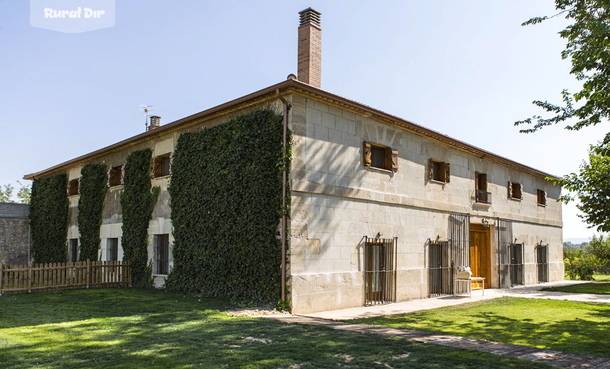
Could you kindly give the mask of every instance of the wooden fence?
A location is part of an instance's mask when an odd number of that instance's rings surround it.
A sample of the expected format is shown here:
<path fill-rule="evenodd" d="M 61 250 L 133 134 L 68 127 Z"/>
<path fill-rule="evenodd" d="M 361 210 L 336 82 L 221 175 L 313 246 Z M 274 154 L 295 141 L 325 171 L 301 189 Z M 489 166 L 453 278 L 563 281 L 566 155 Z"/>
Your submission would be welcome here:
<path fill-rule="evenodd" d="M 88 260 L 80 262 L 53 263 L 18 265 L 8 265 L 0 264 L 0 295 L 5 292 L 28 292 L 42 290 L 76 288 L 103 287 L 126 287 L 131 286 L 131 268 L 127 261 L 92 261 Z"/>

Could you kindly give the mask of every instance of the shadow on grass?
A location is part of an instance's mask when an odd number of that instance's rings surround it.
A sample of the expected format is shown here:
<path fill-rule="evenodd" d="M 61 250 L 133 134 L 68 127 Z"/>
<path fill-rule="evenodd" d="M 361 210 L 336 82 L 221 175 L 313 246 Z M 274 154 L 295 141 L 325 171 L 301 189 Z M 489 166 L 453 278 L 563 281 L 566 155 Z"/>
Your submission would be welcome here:
<path fill-rule="evenodd" d="M 350 332 L 343 332 L 321 327 L 283 324 L 275 321 L 240 317 L 231 317 L 215 309 L 225 304 L 217 301 L 210 304 L 215 307 L 205 308 L 207 303 L 196 298 L 186 297 L 181 301 L 177 299 L 178 295 L 161 295 L 154 291 L 133 291 L 133 295 L 123 301 L 119 298 L 113 299 L 112 293 L 92 292 L 87 291 L 73 309 L 60 314 L 57 310 L 69 307 L 81 294 L 73 292 L 52 311 L 45 324 L 46 309 L 50 303 L 57 303 L 56 296 L 34 298 L 39 309 L 36 325 L 29 324 L 13 325 L 12 328 L 0 328 L 0 360 L 3 368 L 26 368 L 38 366 L 49 368 L 184 368 L 188 367 L 227 368 L 417 368 L 550 368 L 546 365 L 482 353 L 411 342 L 405 339 Z M 0 323 L 5 327 L 4 319 L 10 310 L 0 303 Z M 24 318 L 35 310 L 19 314 Z M 107 308 L 94 308 L 99 303 Z"/>
<path fill-rule="evenodd" d="M 413 329 L 468 337 L 490 341 L 515 344 L 547 349 L 605 357 L 610 357 L 610 349 L 605 338 L 610 335 L 610 305 L 605 304 L 513 298 L 502 298 L 476 303 L 394 316 L 356 320 L 360 323 L 382 325 L 397 328 Z"/>
<path fill-rule="evenodd" d="M 598 294 L 606 295 L 610 293 L 610 282 L 592 282 L 590 283 L 585 283 L 574 285 L 565 286 L 557 287 L 553 287 L 543 288 L 542 291 L 551 291 L 556 292 L 575 293 Z"/>

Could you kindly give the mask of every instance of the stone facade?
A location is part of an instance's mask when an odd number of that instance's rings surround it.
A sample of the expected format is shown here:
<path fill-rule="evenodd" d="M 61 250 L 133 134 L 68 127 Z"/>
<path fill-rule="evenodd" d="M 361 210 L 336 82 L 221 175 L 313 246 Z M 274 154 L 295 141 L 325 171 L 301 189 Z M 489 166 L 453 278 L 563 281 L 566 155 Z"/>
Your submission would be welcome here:
<path fill-rule="evenodd" d="M 29 236 L 29 221 L 28 217 L 29 211 L 29 205 L 25 204 L 5 203 L 0 203 L 0 264 L 28 264 Z"/>
<path fill-rule="evenodd" d="M 546 174 L 365 106 L 328 93 L 296 80 L 291 79 L 234 101 L 169 124 L 41 172 L 30 175 L 30 179 L 62 172 L 67 173 L 70 180 L 79 178 L 81 169 L 86 163 L 103 163 L 109 168 L 123 165 L 130 152 L 145 148 L 152 149 L 154 157 L 172 153 L 181 133 L 222 124 L 239 115 L 263 108 L 269 108 L 281 114 L 283 105 L 277 95 L 278 91 L 289 103 L 288 127 L 292 133 L 293 154 L 290 175 L 291 201 L 288 273 L 293 313 L 303 313 L 359 306 L 365 304 L 365 236 L 396 239 L 395 261 L 395 301 L 430 297 L 429 247 L 431 240 L 450 240 L 449 225 L 452 214 L 469 215 L 471 230 L 482 226 L 486 240 L 488 286 L 500 287 L 499 242 L 500 221 L 512 224 L 511 241 L 514 237 L 523 246 L 522 283 L 530 284 L 538 281 L 535 247 L 541 243 L 548 245 L 548 280 L 563 280 L 561 204 L 554 201 L 560 196 L 560 188 L 545 180 Z M 108 188 L 104 205 L 101 232 L 100 259 L 107 260 L 109 239 L 118 239 L 118 258 L 122 258 L 121 238 L 122 215 L 120 201 L 121 185 Z M 149 259 L 154 264 L 154 237 L 159 234 L 169 234 L 171 268 L 172 226 L 168 187 L 172 176 L 152 178 L 152 185 L 162 188 L 149 227 Z M 397 170 L 366 165 L 365 142 L 391 149 Z M 77 213 L 78 195 L 70 196 L 69 239 L 78 239 Z M 476 173 L 485 173 L 489 204 L 482 204 L 475 199 Z M 449 169 L 447 181 L 430 179 L 431 159 L 441 162 Z M 515 199 L 508 196 L 508 182 L 519 184 L 523 196 Z M 165 275 L 154 275 L 155 286 L 163 287 Z M 545 205 L 537 203 L 540 190 L 549 198 Z"/>
<path fill-rule="evenodd" d="M 524 248 L 524 284 L 538 283 L 534 248 L 539 243 L 547 244 L 549 251 L 549 280 L 563 280 L 561 204 L 555 201 L 560 195 L 560 188 L 545 180 L 545 175 L 494 161 L 459 148 L 344 107 L 314 98 L 296 95 L 292 96 L 291 122 L 293 131 L 292 204 L 291 273 L 293 312 L 302 313 L 362 306 L 365 300 L 363 238 L 380 234 L 388 238 L 397 238 L 396 263 L 396 301 L 429 297 L 429 291 L 426 244 L 435 239 L 448 240 L 449 218 L 454 213 L 469 214 L 472 226 L 488 222 L 488 230 L 490 280 L 486 282 L 487 286 L 499 287 L 497 226 L 498 218 L 512 222 L 513 235 Z M 363 165 L 363 141 L 376 143 L 399 151 L 397 172 Z M 441 183 L 429 179 L 430 158 L 450 163 L 450 183 Z M 487 189 L 491 197 L 491 204 L 480 204 L 475 201 L 475 172 L 487 174 Z M 523 193 L 522 199 L 512 199 L 507 194 L 508 181 L 521 184 Z M 537 204 L 538 189 L 546 192 L 548 199 L 545 206 Z"/>

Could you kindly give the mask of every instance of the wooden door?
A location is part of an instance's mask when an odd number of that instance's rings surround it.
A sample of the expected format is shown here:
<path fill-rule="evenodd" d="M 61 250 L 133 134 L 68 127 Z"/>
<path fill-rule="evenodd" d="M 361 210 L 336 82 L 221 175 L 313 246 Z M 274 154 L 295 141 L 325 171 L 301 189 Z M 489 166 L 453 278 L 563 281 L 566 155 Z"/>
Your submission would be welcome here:
<path fill-rule="evenodd" d="M 477 224 L 471 224 L 470 231 L 470 265 L 473 277 L 484 277 L 487 286 L 491 285 L 491 263 L 490 240 L 490 228 Z M 473 284 L 473 288 L 482 287 L 479 283 L 478 285 Z"/>

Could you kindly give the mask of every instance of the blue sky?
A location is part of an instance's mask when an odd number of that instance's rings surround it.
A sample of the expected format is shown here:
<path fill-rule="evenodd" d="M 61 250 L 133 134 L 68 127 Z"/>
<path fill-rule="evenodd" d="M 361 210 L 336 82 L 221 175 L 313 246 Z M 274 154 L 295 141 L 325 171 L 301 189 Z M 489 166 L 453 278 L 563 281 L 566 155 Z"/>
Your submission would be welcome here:
<path fill-rule="evenodd" d="M 565 43 L 556 33 L 567 24 L 560 17 L 536 26 L 520 27 L 522 22 L 534 16 L 554 14 L 554 1 L 548 0 L 404 0 L 364 1 L 356 0 L 230 1 L 171 1 L 116 0 L 115 27 L 83 33 L 64 33 L 31 27 L 29 1 L 0 0 L 0 124 L 2 134 L 0 184 L 14 183 L 26 174 L 35 172 L 142 132 L 145 128 L 140 104 L 153 105 L 153 113 L 163 117 L 163 124 L 206 109 L 284 80 L 289 73 L 296 73 L 297 12 L 310 6 L 322 13 L 323 43 L 322 88 L 337 94 L 428 127 L 551 174 L 562 175 L 576 170 L 586 155 L 587 146 L 605 135 L 604 126 L 573 133 L 555 126 L 532 135 L 520 134 L 512 122 L 541 112 L 530 103 L 536 99 L 559 101 L 562 88 L 577 90 L 578 84 L 569 74 L 570 64 L 559 57 Z M 588 238 L 594 233 L 577 219 L 575 206 L 564 207 L 565 238 Z"/>

